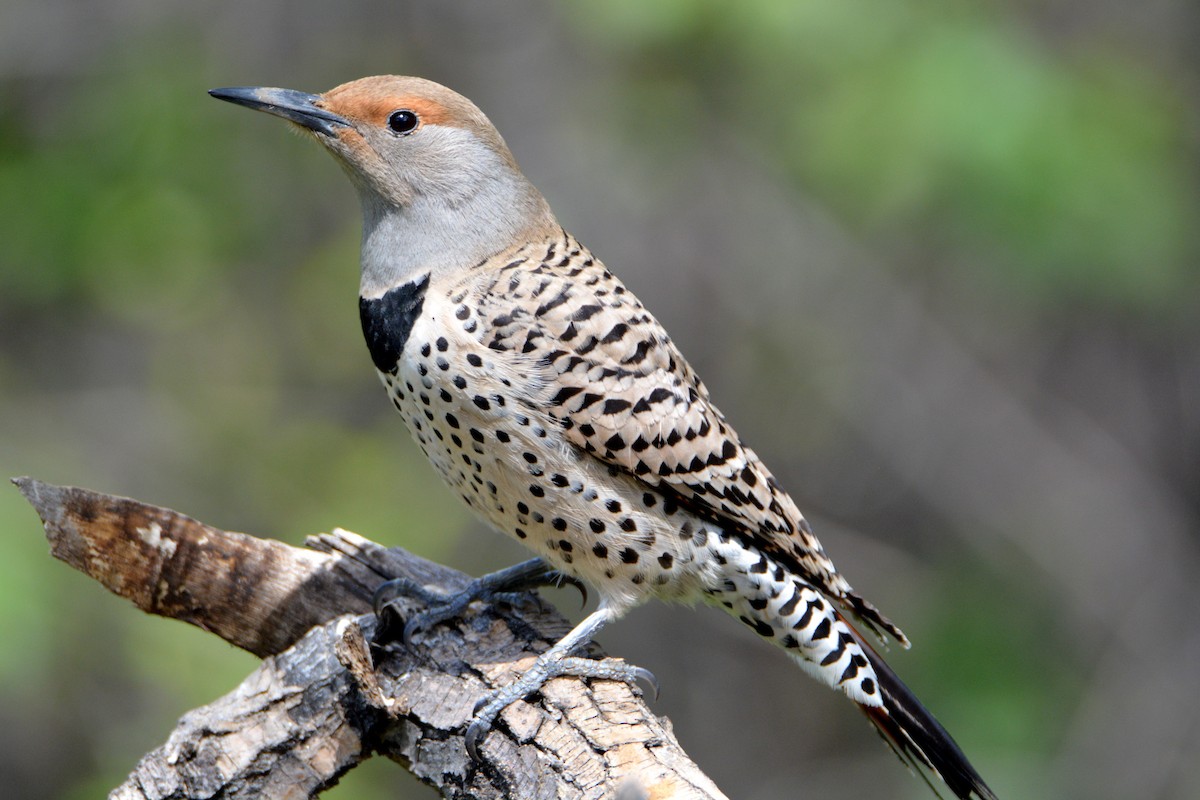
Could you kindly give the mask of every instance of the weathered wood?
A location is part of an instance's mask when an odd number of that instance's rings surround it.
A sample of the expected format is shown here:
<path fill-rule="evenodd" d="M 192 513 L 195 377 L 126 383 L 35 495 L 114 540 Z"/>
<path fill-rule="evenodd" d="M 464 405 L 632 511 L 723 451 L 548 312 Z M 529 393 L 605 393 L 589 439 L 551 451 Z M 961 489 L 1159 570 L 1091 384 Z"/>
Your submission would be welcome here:
<path fill-rule="evenodd" d="M 561 678 L 550 681 L 538 695 L 507 708 L 480 747 L 485 761 L 476 765 L 465 756 L 463 734 L 477 701 L 493 688 L 507 683 L 571 626 L 534 594 L 520 607 L 479 605 L 462 619 L 421 633 L 412 647 L 371 645 L 376 622 L 369 605 L 373 590 L 384 578 L 403 576 L 448 590 L 462 588 L 470 577 L 397 548 L 387 549 L 344 530 L 309 538 L 309 549 L 213 528 L 170 510 L 127 499 L 20 478 L 14 481 L 41 516 L 54 555 L 148 612 L 188 621 L 266 659 L 263 664 L 229 695 L 185 715 L 164 745 L 145 756 L 112 797 L 122 800 L 179 798 L 313 797 L 373 752 L 387 755 L 447 797 L 500 798 L 721 798 L 722 794 L 677 745 L 668 722 L 651 714 L 635 688 L 621 683 Z"/>
<path fill-rule="evenodd" d="M 230 694 L 211 704 L 185 714 L 165 744 L 143 757 L 126 781 L 109 795 L 116 800 L 150 800 L 219 797 L 310 798 L 369 755 L 369 739 L 380 726 L 379 714 L 367 713 L 353 678 L 336 656 L 337 625 L 332 623 L 315 628 L 292 648 L 268 659 Z"/>

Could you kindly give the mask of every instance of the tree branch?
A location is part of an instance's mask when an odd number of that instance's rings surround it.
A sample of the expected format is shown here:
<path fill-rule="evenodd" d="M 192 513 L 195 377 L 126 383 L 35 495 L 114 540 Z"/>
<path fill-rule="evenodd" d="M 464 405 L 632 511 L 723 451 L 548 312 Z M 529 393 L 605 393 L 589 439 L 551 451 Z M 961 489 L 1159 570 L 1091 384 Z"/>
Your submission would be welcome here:
<path fill-rule="evenodd" d="M 634 688 L 618 682 L 552 679 L 538 695 L 507 708 L 481 746 L 484 762 L 475 765 L 465 754 L 463 735 L 477 701 L 493 688 L 507 683 L 571 626 L 533 594 L 522 607 L 485 606 L 457 621 L 426 631 L 410 649 L 396 643 L 376 649 L 370 597 L 385 578 L 403 576 L 450 591 L 467 584 L 468 576 L 397 548 L 387 549 L 344 530 L 309 538 L 310 549 L 217 529 L 170 510 L 118 497 L 21 478 L 14 481 L 42 518 L 53 554 L 147 612 L 189 621 L 266 660 L 229 695 L 185 715 L 165 744 L 145 756 L 112 797 L 121 800 L 256 797 L 313 797 L 374 752 L 389 756 L 447 797 L 594 798 L 608 797 L 721 798 L 722 794 L 679 747 L 666 720 L 653 716 Z"/>

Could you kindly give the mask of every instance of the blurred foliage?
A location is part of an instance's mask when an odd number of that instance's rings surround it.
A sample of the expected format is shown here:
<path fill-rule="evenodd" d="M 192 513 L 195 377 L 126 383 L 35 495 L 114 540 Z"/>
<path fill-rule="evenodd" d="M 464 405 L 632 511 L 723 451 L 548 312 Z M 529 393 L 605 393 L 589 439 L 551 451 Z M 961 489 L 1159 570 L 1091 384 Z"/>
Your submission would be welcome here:
<path fill-rule="evenodd" d="M 554 35 L 618 89 L 605 96 L 604 125 L 586 116 L 562 127 L 600 153 L 595 128 L 618 131 L 619 159 L 630 173 L 668 159 L 689 161 L 702 143 L 718 142 L 738 158 L 751 151 L 786 184 L 815 198 L 864 243 L 895 256 L 881 263 L 917 290 L 950 284 L 952 298 L 989 296 L 997 328 L 1028 308 L 1030 339 L 1059 337 L 1061 321 L 1091 333 L 1089 313 L 1167 332 L 1147 346 L 1161 358 L 1197 353 L 1196 300 L 1200 293 L 1194 82 L 1104 38 L 1053 41 L 1015 5 L 767 0 L 576 0 L 561 5 L 521 5 L 512 28 L 429 41 L 430 31 L 455 30 L 484 11 L 447 4 L 410 17 L 402 10 L 336 11 L 380 37 L 373 49 L 346 35 L 333 42 L 320 3 L 282 21 L 266 12 L 253 36 L 282 36 L 259 62 L 243 52 L 240 25 L 200 30 L 181 4 L 148 28 L 96 36 L 96 53 L 46 75 L 9 74 L 0 79 L 0 451 L 6 472 L 87 485 L 171 506 L 217 525 L 290 540 L 338 525 L 448 561 L 469 517 L 409 445 L 372 378 L 354 312 L 358 233 L 352 191 L 310 141 L 203 96 L 209 85 L 305 68 L 333 82 L 381 70 L 424 72 L 420 55 L 443 51 L 442 73 L 475 75 L 481 86 L 503 60 L 486 47 L 501 39 L 539 76 L 545 53 L 513 37 Z M 182 625 L 140 616 L 47 557 L 28 506 L 10 490 L 0 493 L 0 528 L 10 533 L 0 572 L 0 742 L 8 743 L 0 781 L 14 797 L 93 798 L 117 783 L 181 713 L 235 687 L 254 660 Z M 1086 672 L 1072 635 L 1044 623 L 1061 603 L 1013 575 L 987 571 L 982 551 L 922 554 L 943 577 L 911 591 L 950 602 L 925 604 L 925 635 L 900 669 L 933 708 L 960 709 L 950 728 L 988 750 L 1001 796 L 1050 796 L 1042 784 Z M 849 488 L 829 505 L 902 537 L 935 515 L 928 502 L 871 457 L 861 433 L 811 416 L 766 446 L 820 454 L 806 491 L 823 477 Z M 724 335 L 725 375 L 736 375 L 767 419 L 783 413 L 777 398 L 852 379 L 843 360 L 852 347 L 815 321 L 801 320 L 805 342 L 781 341 L 773 328 Z M 330 797 L 425 796 L 387 764 L 355 771 Z M 632 217 L 657 214 L 677 187 L 646 181 L 626 197 Z M 1146 435 L 1164 448 L 1194 434 L 1157 395 L 1145 404 L 1168 432 Z M 781 369 L 803 345 L 811 371 Z M 1172 475 L 1178 494 L 1195 503 L 1195 486 Z M 1168 373 L 1168 386 L 1184 398 L 1187 380 Z M 1035 568 L 1009 553 L 1014 574 Z M 832 719 L 821 735 L 844 735 Z M 93 39 L 81 21 L 74 41 Z M 739 642 L 766 660 L 768 648 Z M 1052 374 L 1060 363 L 1038 351 Z M 1063 650 L 1046 658 L 1047 639 Z"/>
<path fill-rule="evenodd" d="M 701 135 L 756 142 L 853 224 L 868 233 L 936 230 L 956 267 L 977 265 L 976 279 L 1003 285 L 1050 306 L 1086 300 L 1147 311 L 1189 312 L 1197 284 L 1196 202 L 1188 130 L 1197 123 L 1180 96 L 1187 86 L 1171 84 L 1111 49 L 1052 52 L 995 7 L 954 4 L 936 0 L 899 4 L 878 0 L 838 3 L 755 0 L 734 4 L 707 0 L 573 2 L 582 29 L 615 47 L 636 84 L 662 87 L 632 118 L 639 138 L 644 121 L 658 119 L 684 85 L 699 83 L 706 98 Z"/>
<path fill-rule="evenodd" d="M 1048 752 L 1063 735 L 1066 719 L 1049 716 L 1045 710 L 1074 703 L 1081 689 L 1071 675 L 1086 666 L 1059 655 L 1052 667 L 1045 664 L 1047 642 L 1069 637 L 1069 631 L 1055 630 L 1053 599 L 1029 594 L 1014 598 L 997 578 L 982 583 L 976 575 L 965 581 L 948 560 L 935 573 L 939 576 L 928 592 L 931 597 L 957 597 L 956 605 L 933 604 L 928 610 L 931 621 L 919 648 L 914 648 L 909 669 L 920 695 L 939 694 L 939 708 L 971 709 L 971 714 L 955 720 L 952 729 L 964 731 L 956 736 L 985 738 L 1011 751 L 1026 749 Z M 1032 655 L 1014 662 L 1007 655 L 1014 652 Z M 953 661 L 937 655 L 951 650 L 958 654 Z"/>
<path fill-rule="evenodd" d="M 150 313 L 149 322 L 162 323 L 189 309 L 189 298 L 209 274 L 230 268 L 251 221 L 243 197 L 223 204 L 201 203 L 202 197 L 221 197 L 231 173 L 213 168 L 217 154 L 204 148 L 221 129 L 216 120 L 174 92 L 175 83 L 155 70 L 133 70 L 101 76 L 84 83 L 37 119 L 20 112 L 19 97 L 9 97 L 0 123 L 5 150 L 0 167 L 0 234 L 10 246 L 0 275 L 13 301 L 52 303 L 72 299 L 96 303 L 119 317 Z"/>
<path fill-rule="evenodd" d="M 106 69 L 83 78 L 50 103 L 29 105 L 20 91 L 0 91 L 0 240 L 8 243 L 0 263 L 0 322 L 10 334 L 0 356 L 0 384 L 10 408 L 22 408 L 23 423 L 7 424 L 0 451 L 6 470 L 48 477 L 96 470 L 112 476 L 131 468 L 143 478 L 101 487 L 133 492 L 131 485 L 178 485 L 183 498 L 214 494 L 226 498 L 219 514 L 177 504 L 215 524 L 280 535 L 292 541 L 336 525 L 370 531 L 435 558 L 447 555 L 436 534 L 460 529 L 466 516 L 428 467 L 402 450 L 403 432 L 337 408 L 343 398 L 324 398 L 325 388 L 351 376 L 374 391 L 354 312 L 358 222 L 346 214 L 344 233 L 305 230 L 312 227 L 264 197 L 284 197 L 326 164 L 312 157 L 311 143 L 288 136 L 265 163 L 230 135 L 231 113 L 207 99 L 191 71 L 200 56 L 158 44 L 117 56 Z M 0 608 L 23 610 L 0 615 L 0 678 L 4 678 L 6 718 L 13 727 L 56 737 L 79 758 L 79 775 L 43 765 L 40 789 L 2 777 L 16 796 L 96 797 L 119 782 L 138 757 L 161 741 L 163 731 L 146 728 L 147 718 L 169 720 L 230 690 L 255 666 L 255 659 L 178 623 L 130 614 L 126 603 L 98 595 L 95 583 L 58 568 L 35 538 L 24 537 L 0 563 Z M 64 744 L 56 726 L 33 723 L 40 707 L 18 698 L 40 694 L 79 704 L 57 722 L 78 727 L 78 741 Z M 32 527 L 31 510 L 15 492 L 0 493 L 0 526 L 14 534 Z M 374 796 L 364 789 L 409 784 L 394 771 L 382 781 L 375 769 L 353 779 L 351 796 Z M 95 437 L 73 436 L 106 412 L 118 420 L 111 449 Z M 140 443 L 172 453 L 165 462 L 134 465 Z M 246 179 L 251 171 L 278 169 L 270 184 Z M 60 349 L 58 363 L 39 363 L 29 355 Z M 347 314 L 330 314 L 330 295 L 343 297 Z M 56 748 L 31 742 L 23 746 L 52 759 Z M 311 395 L 313 403 L 293 409 L 292 391 Z M 93 691 L 119 705 L 94 704 Z"/>

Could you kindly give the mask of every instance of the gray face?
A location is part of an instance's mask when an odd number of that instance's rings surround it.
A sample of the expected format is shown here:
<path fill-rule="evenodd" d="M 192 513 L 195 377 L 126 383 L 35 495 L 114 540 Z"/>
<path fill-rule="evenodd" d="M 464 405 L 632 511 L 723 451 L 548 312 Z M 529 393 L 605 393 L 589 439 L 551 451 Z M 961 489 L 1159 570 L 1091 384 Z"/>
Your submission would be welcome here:
<path fill-rule="evenodd" d="M 287 119 L 308 131 L 339 160 L 359 192 L 364 214 L 362 291 L 372 297 L 426 272 L 439 273 L 479 261 L 507 246 L 556 225 L 543 197 L 524 178 L 506 145 L 485 116 L 471 102 L 440 85 L 422 79 L 388 76 L 358 80 L 317 96 L 291 90 L 253 87 L 213 90 L 213 96 Z"/>
<path fill-rule="evenodd" d="M 432 124 L 421 124 L 409 133 L 396 134 L 387 127 L 359 123 L 355 128 L 370 153 L 364 153 L 360 147 L 341 138 L 324 137 L 327 147 L 353 168 L 359 168 L 370 181 L 372 191 L 399 206 L 406 207 L 422 201 L 444 204 L 451 209 L 478 195 L 495 192 L 497 201 L 502 200 L 504 187 L 512 188 L 523 180 L 508 159 L 469 129 Z"/>
<path fill-rule="evenodd" d="M 489 184 L 515 182 L 521 175 L 506 145 L 484 115 L 468 100 L 437 84 L 417 78 L 381 77 L 355 81 L 320 95 L 268 87 L 242 87 L 212 90 L 212 96 L 288 119 L 309 131 L 345 165 L 356 183 L 398 206 L 406 206 L 416 198 L 437 199 L 452 206 L 476 194 L 489 191 Z"/>

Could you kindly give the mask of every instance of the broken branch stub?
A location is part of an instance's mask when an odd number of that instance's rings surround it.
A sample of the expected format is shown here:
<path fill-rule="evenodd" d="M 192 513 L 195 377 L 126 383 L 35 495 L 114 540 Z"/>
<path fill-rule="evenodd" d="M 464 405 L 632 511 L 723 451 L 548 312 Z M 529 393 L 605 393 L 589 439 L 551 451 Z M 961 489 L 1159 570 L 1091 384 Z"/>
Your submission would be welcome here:
<path fill-rule="evenodd" d="M 162 800 L 219 797 L 313 797 L 374 751 L 386 755 L 447 796 L 486 798 L 721 798 L 721 793 L 678 746 L 667 721 L 653 716 L 635 688 L 622 683 L 561 678 L 550 681 L 538 694 L 507 708 L 482 744 L 483 764 L 472 763 L 465 754 L 463 734 L 478 699 L 514 678 L 571 625 L 537 598 L 517 607 L 477 605 L 462 618 L 421 633 L 412 647 L 371 645 L 375 623 L 369 600 L 380 581 L 401 576 L 451 592 L 466 585 L 469 576 L 396 548 L 388 549 L 345 530 L 308 538 L 309 549 L 211 527 L 173 511 L 128 499 L 21 478 L 14 481 L 42 518 L 53 554 L 148 612 L 188 621 L 267 659 L 236 690 L 209 705 L 186 714 L 165 744 L 145 756 L 112 798 Z"/>

